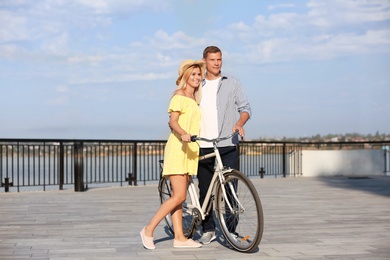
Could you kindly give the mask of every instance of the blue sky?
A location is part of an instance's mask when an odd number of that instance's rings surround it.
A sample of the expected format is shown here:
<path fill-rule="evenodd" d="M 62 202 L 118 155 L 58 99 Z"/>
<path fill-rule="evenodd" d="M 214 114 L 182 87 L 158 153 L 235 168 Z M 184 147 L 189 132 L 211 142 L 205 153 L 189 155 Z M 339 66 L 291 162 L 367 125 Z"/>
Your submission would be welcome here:
<path fill-rule="evenodd" d="M 390 0 L 244 0 L 240 1 L 150 0 L 0 0 L 0 138 L 133 139 L 166 139 L 169 134 L 167 109 L 171 95 L 176 88 L 177 68 L 183 59 L 200 59 L 204 48 L 209 45 L 218 45 L 223 51 L 223 71 L 240 79 L 253 109 L 253 114 L 246 128 L 246 139 L 294 137 L 333 134 L 358 133 L 365 134 L 390 133 Z"/>

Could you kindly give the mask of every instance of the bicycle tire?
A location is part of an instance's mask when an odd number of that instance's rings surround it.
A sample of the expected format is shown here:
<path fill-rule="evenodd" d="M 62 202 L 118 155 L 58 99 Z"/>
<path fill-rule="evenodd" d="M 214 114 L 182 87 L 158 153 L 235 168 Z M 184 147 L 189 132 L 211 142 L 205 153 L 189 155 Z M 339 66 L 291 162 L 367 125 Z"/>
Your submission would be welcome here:
<path fill-rule="evenodd" d="M 183 202 L 183 217 L 182 221 L 183 225 L 183 231 L 184 235 L 188 238 L 192 238 L 194 235 L 196 231 L 196 227 L 194 223 L 195 222 L 193 214 L 189 213 L 188 209 L 186 208 L 186 204 L 191 205 L 189 195 L 187 190 L 186 202 Z M 159 183 L 159 187 L 160 201 L 162 205 L 167 199 L 171 198 L 171 187 L 169 179 L 162 176 L 160 179 Z M 169 213 L 164 219 L 165 219 L 166 225 L 170 233 L 174 236 L 174 230 L 172 221 L 171 216 Z"/>
<path fill-rule="evenodd" d="M 225 180 L 225 186 L 227 197 L 233 208 L 233 213 L 225 202 L 221 184 L 218 184 L 216 191 L 215 212 L 224 236 L 228 243 L 237 251 L 249 253 L 256 250 L 262 238 L 264 225 L 263 211 L 261 202 L 255 187 L 248 177 L 236 170 L 233 170 L 224 174 Z M 243 207 L 243 210 L 238 210 L 238 204 L 230 192 L 231 190 L 229 183 L 233 185 L 239 201 Z"/>

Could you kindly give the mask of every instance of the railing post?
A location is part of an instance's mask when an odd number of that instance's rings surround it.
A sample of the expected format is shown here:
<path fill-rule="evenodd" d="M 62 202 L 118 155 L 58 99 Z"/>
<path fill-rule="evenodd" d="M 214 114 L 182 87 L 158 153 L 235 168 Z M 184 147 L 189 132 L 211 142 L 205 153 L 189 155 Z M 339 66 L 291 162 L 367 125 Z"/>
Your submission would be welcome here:
<path fill-rule="evenodd" d="M 74 177 L 75 181 L 74 185 L 74 189 L 76 192 L 81 191 L 85 191 L 84 184 L 83 164 L 83 143 L 81 142 L 75 142 L 74 145 Z"/>
<path fill-rule="evenodd" d="M 133 149 L 133 165 L 132 174 L 134 186 L 137 186 L 137 142 L 134 142 Z"/>
<path fill-rule="evenodd" d="M 283 160 L 282 164 L 283 170 L 283 177 L 286 177 L 286 143 L 283 143 L 282 159 Z"/>
<path fill-rule="evenodd" d="M 60 142 L 59 162 L 59 190 L 63 190 L 64 180 L 64 147 L 63 142 Z"/>

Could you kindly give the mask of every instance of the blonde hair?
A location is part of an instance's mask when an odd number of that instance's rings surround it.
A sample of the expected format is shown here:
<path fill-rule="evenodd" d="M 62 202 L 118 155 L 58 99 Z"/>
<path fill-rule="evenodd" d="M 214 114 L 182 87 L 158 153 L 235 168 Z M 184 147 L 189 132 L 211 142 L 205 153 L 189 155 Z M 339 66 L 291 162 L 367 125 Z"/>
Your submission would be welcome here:
<path fill-rule="evenodd" d="M 202 78 L 198 87 L 198 88 L 195 89 L 194 94 L 195 100 L 199 106 L 202 96 L 202 84 L 204 76 L 204 67 L 198 64 L 194 64 L 185 69 L 185 71 L 180 75 L 176 81 L 176 85 L 178 86 L 177 90 L 174 93 L 174 94 L 180 89 L 184 90 L 187 86 L 186 82 L 195 68 L 199 68 L 200 70 L 201 76 Z"/>

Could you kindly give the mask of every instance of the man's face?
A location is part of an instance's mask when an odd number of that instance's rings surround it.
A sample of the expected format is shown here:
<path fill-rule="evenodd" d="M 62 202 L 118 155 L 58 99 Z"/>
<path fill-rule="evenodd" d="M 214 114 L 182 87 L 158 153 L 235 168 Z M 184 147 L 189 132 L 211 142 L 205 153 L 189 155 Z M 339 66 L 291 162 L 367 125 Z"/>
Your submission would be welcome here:
<path fill-rule="evenodd" d="M 208 53 L 207 57 L 204 60 L 206 64 L 206 67 L 207 73 L 210 73 L 214 75 L 218 75 L 220 72 L 222 65 L 222 54 L 219 52 L 215 53 Z"/>

